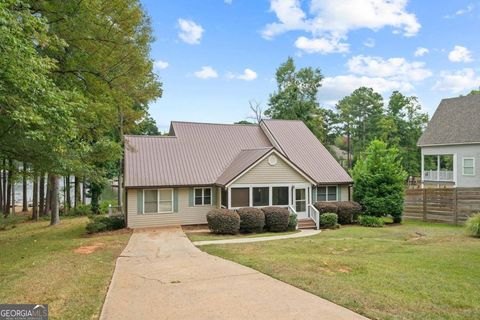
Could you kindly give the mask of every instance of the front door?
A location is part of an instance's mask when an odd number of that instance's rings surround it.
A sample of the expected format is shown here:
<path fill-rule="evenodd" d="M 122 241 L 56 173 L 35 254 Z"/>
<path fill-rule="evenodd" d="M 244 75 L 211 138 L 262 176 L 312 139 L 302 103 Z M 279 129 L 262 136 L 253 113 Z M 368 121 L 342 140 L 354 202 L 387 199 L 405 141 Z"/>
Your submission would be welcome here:
<path fill-rule="evenodd" d="M 295 188 L 295 210 L 297 214 L 298 219 L 304 219 L 308 217 L 307 212 L 307 189 L 305 188 Z"/>

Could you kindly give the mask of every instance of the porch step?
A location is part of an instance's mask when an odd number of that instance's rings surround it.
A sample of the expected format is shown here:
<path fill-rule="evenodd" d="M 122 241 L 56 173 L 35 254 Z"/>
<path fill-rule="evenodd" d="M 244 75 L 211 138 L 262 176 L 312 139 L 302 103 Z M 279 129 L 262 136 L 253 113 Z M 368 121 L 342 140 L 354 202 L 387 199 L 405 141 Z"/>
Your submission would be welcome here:
<path fill-rule="evenodd" d="M 315 222 L 311 219 L 299 219 L 298 222 L 298 229 L 316 229 L 316 225 Z"/>

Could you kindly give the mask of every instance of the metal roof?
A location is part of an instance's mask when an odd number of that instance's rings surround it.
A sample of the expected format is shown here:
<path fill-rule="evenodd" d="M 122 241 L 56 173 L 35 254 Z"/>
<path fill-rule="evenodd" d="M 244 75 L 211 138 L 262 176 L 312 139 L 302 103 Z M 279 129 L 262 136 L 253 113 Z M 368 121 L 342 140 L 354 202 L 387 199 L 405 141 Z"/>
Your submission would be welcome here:
<path fill-rule="evenodd" d="M 226 180 L 244 170 L 274 147 L 299 168 L 319 184 L 338 183 L 351 183 L 352 179 L 301 121 L 277 120 L 265 120 L 259 125 L 241 125 L 198 123 L 192 122 L 172 122 L 170 132 L 173 136 L 125 136 L 125 187 L 173 186 L 185 186 L 222 184 Z"/>
<path fill-rule="evenodd" d="M 473 143 L 480 143 L 480 131 L 479 127 L 480 121 L 480 94 L 474 95 L 447 99 L 443 99 L 435 112 L 426 129 L 418 141 L 417 146 L 458 144 Z"/>

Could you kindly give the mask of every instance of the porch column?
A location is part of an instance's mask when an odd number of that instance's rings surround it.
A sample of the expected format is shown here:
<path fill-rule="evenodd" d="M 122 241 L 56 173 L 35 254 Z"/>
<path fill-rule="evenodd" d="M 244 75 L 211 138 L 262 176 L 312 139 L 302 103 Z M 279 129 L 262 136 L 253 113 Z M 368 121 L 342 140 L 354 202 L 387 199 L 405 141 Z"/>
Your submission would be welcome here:
<path fill-rule="evenodd" d="M 425 156 L 423 151 L 423 147 L 421 150 L 421 178 L 420 176 L 421 180 L 420 180 L 422 184 L 424 181 L 424 156 Z M 422 185 L 422 187 L 424 186 Z"/>
<path fill-rule="evenodd" d="M 229 188 L 227 188 L 227 195 L 228 199 L 227 204 L 227 209 L 230 209 L 231 207 L 231 189 Z"/>
<path fill-rule="evenodd" d="M 437 155 L 437 179 L 435 180 L 440 181 L 440 155 Z"/>

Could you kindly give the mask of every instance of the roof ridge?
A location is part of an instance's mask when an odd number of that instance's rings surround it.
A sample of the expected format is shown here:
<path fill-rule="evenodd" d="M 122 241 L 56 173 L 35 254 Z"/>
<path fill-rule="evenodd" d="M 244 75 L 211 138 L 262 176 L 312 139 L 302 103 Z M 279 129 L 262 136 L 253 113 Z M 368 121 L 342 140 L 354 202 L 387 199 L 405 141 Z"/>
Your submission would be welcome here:
<path fill-rule="evenodd" d="M 271 149 L 275 148 L 272 146 L 268 146 L 266 147 L 250 148 L 241 149 L 241 151 L 257 150 Z"/>
<path fill-rule="evenodd" d="M 171 121 L 171 123 L 183 123 L 192 124 L 211 125 L 230 126 L 252 126 L 259 127 L 259 124 L 253 124 L 255 123 L 249 124 L 245 124 L 231 123 L 233 124 L 225 123 L 219 123 L 205 122 L 187 121 L 178 121 L 174 120 L 176 121 Z"/>
<path fill-rule="evenodd" d="M 177 136 L 165 135 L 124 135 L 124 137 L 144 138 L 177 138 Z"/>

